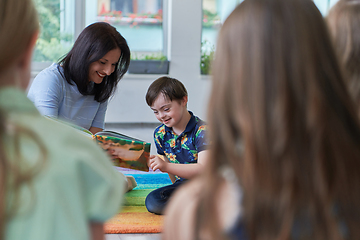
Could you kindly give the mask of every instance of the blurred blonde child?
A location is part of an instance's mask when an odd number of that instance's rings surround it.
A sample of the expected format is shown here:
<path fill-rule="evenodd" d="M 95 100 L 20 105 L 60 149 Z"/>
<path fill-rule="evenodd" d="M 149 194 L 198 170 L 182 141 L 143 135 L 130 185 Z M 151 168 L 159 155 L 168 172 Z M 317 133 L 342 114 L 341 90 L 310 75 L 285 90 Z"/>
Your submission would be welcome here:
<path fill-rule="evenodd" d="M 37 240 L 92 239 L 104 239 L 103 223 L 117 212 L 120 207 L 125 184 L 125 177 L 114 170 L 110 160 L 101 148 L 81 134 L 74 133 L 73 127 L 68 127 L 41 116 L 31 101 L 27 98 L 25 91 L 30 78 L 30 69 L 33 48 L 37 39 L 39 28 L 39 24 L 35 8 L 31 0 L 0 0 L 0 113 L 1 117 L 0 126 L 0 239 L 10 240 L 21 239 Z"/>

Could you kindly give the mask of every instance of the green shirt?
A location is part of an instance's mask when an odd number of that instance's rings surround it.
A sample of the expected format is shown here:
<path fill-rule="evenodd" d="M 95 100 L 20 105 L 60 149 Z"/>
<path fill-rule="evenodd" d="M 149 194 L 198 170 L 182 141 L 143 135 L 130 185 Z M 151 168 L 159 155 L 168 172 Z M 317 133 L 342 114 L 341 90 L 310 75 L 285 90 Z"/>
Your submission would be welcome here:
<path fill-rule="evenodd" d="M 0 89 L 0 107 L 6 114 L 9 121 L 32 131 L 46 148 L 48 153 L 45 163 L 41 167 L 41 172 L 34 177 L 30 185 L 23 185 L 20 190 L 20 203 L 16 213 L 6 224 L 5 239 L 14 240 L 34 239 L 39 240 L 53 240 L 90 239 L 89 228 L 89 222 L 104 222 L 118 212 L 120 208 L 125 185 L 125 177 L 114 169 L 110 160 L 97 144 L 72 128 L 42 117 L 30 100 L 28 100 L 24 92 L 14 88 Z M 34 143 L 34 139 L 23 133 L 20 139 L 20 150 L 23 161 L 31 164 L 40 157 L 40 151 L 38 145 Z M 9 137 L 4 139 L 6 152 L 9 159 L 15 163 L 18 159 L 14 153 L 13 141 Z M 12 197 L 11 193 L 7 200 L 10 205 Z"/>

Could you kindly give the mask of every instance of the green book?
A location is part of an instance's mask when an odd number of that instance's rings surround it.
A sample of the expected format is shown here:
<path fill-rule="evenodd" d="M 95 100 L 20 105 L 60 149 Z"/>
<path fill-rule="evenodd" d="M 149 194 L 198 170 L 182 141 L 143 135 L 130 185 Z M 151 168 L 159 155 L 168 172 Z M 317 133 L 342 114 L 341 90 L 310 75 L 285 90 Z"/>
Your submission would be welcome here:
<path fill-rule="evenodd" d="M 95 140 L 100 146 L 100 147 L 106 151 L 112 160 L 114 165 L 120 167 L 127 168 L 144 171 L 149 171 L 149 167 L 147 165 L 150 155 L 150 150 L 151 144 L 141 140 L 119 133 L 112 131 L 103 131 L 93 134 L 88 130 L 86 129 L 70 123 L 68 123 L 58 119 L 50 118 L 51 119 L 71 126 L 78 130 L 81 133 Z"/>

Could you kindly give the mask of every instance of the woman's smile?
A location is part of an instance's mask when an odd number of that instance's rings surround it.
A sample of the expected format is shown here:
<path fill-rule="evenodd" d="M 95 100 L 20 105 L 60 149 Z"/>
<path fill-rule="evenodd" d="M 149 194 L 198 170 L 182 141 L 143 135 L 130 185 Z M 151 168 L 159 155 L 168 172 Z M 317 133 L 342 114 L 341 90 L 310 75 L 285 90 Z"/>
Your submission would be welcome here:
<path fill-rule="evenodd" d="M 105 74 L 102 74 L 98 72 L 96 73 L 98 74 L 100 78 L 103 78 L 108 75 Z"/>
<path fill-rule="evenodd" d="M 112 74 L 115 70 L 119 60 L 121 54 L 121 50 L 118 48 L 114 48 L 116 49 L 111 50 L 100 59 L 90 64 L 89 69 L 89 81 L 91 81 L 97 84 L 100 84 L 103 80 L 103 78 Z"/>

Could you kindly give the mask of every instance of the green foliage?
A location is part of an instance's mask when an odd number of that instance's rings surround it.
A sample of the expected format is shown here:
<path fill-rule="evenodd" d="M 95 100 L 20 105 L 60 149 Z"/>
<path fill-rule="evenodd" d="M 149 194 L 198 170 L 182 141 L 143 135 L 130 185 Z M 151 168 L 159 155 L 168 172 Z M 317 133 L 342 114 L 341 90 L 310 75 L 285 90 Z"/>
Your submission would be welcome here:
<path fill-rule="evenodd" d="M 163 53 L 159 53 L 143 54 L 135 52 L 132 52 L 131 55 L 131 60 L 155 60 L 166 61 L 167 59 L 167 58 Z"/>
<path fill-rule="evenodd" d="M 61 34 L 60 29 L 60 0 L 35 0 L 35 4 L 39 15 L 40 27 L 40 32 L 36 47 L 34 54 L 33 61 L 39 62 L 46 61 L 50 61 L 54 62 L 58 61 L 61 56 L 68 52 L 71 47 L 72 42 L 72 38 L 73 38 L 71 34 Z"/>
<path fill-rule="evenodd" d="M 36 61 L 48 61 L 57 62 L 64 54 L 70 50 L 70 47 L 63 46 L 60 41 L 60 40 L 55 38 L 51 38 L 49 41 L 41 38 L 37 41 L 36 49 L 35 53 L 37 54 L 35 59 L 33 60 Z"/>
<path fill-rule="evenodd" d="M 207 40 L 206 40 L 201 43 L 201 60 L 200 64 L 201 74 L 207 75 L 211 73 L 211 65 L 214 57 L 215 47 L 215 46 L 210 44 Z"/>
<path fill-rule="evenodd" d="M 162 10 L 160 10 L 156 13 L 145 12 L 139 13 L 129 13 L 125 14 L 121 11 L 117 11 L 113 10 L 113 11 L 106 12 L 102 12 L 98 15 L 100 16 L 111 17 L 120 18 L 118 19 L 125 18 L 131 18 L 132 20 L 136 18 L 145 19 L 155 19 L 160 22 L 164 21 L 163 20 L 163 14 Z M 127 19 L 126 21 L 128 21 Z"/>
<path fill-rule="evenodd" d="M 220 27 L 221 22 L 220 20 L 220 16 L 216 13 L 214 13 L 205 9 L 203 9 L 203 24 L 202 22 L 203 27 Z"/>

